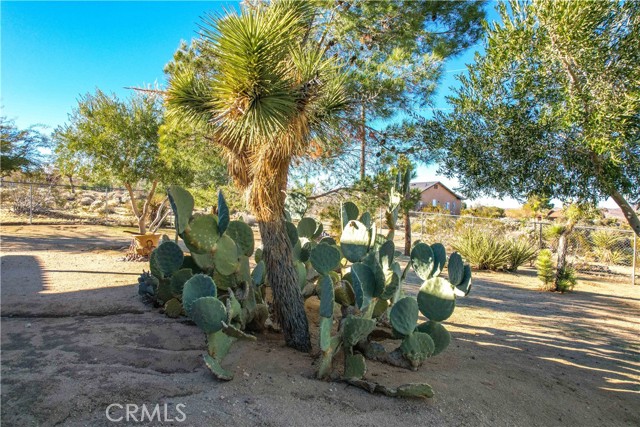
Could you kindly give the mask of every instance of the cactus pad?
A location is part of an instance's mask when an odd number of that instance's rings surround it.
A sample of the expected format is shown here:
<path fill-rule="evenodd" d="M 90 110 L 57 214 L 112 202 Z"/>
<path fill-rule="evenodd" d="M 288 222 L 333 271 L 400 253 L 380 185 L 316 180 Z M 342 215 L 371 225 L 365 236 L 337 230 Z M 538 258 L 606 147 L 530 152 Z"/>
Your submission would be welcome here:
<path fill-rule="evenodd" d="M 221 301 L 214 297 L 202 297 L 193 302 L 191 310 L 191 317 L 198 327 L 207 334 L 215 333 L 223 329 L 222 322 L 226 320 L 227 314 L 224 304 Z"/>
<path fill-rule="evenodd" d="M 466 295 L 470 292 L 471 288 L 471 269 L 469 265 L 467 264 L 468 265 L 464 265 L 464 273 L 462 281 L 456 286 L 458 290 L 459 290 L 465 295 Z"/>
<path fill-rule="evenodd" d="M 252 282 L 255 286 L 259 286 L 263 284 L 264 284 L 265 276 L 266 269 L 264 261 L 260 260 L 256 265 L 251 273 Z"/>
<path fill-rule="evenodd" d="M 341 217 L 343 230 L 346 227 L 347 223 L 353 220 L 357 220 L 359 215 L 359 210 L 355 204 L 351 202 L 344 202 L 341 207 Z"/>
<path fill-rule="evenodd" d="M 434 393 L 432 387 L 425 383 L 413 383 L 399 386 L 396 390 L 396 396 L 401 397 L 407 397 L 418 398 L 425 397 L 429 398 L 433 397 Z"/>
<path fill-rule="evenodd" d="M 297 244 L 298 240 L 298 235 L 296 226 L 292 223 L 288 221 L 285 221 L 285 228 L 288 236 L 291 243 L 292 248 L 293 247 Z"/>
<path fill-rule="evenodd" d="M 427 333 L 432 339 L 434 343 L 435 347 L 432 357 L 440 353 L 446 349 L 450 343 L 451 339 L 450 333 L 447 330 L 441 323 L 434 321 L 428 321 L 417 326 L 416 330 L 420 332 Z"/>
<path fill-rule="evenodd" d="M 345 319 L 343 326 L 343 337 L 345 346 L 349 347 L 353 347 L 360 341 L 364 339 L 375 329 L 376 321 L 372 319 L 367 319 L 350 316 Z"/>
<path fill-rule="evenodd" d="M 181 269 L 174 273 L 171 278 L 170 283 L 171 291 L 173 295 L 180 296 L 182 295 L 183 289 L 184 284 L 193 276 L 191 269 Z"/>
<path fill-rule="evenodd" d="M 188 280 L 184 285 L 182 295 L 182 302 L 187 316 L 191 317 L 191 311 L 193 302 L 199 298 L 209 296 L 216 297 L 217 291 L 214 281 L 211 277 L 203 274 L 196 274 Z"/>
<path fill-rule="evenodd" d="M 368 253 L 370 238 L 368 229 L 365 225 L 358 221 L 349 221 L 345 226 L 342 233 L 340 241 L 340 245 L 343 255 L 351 262 L 358 262 Z"/>
<path fill-rule="evenodd" d="M 217 242 L 213 256 L 213 259 L 216 271 L 224 275 L 229 275 L 235 272 L 239 265 L 238 258 L 238 249 L 236 244 L 233 239 L 226 235 L 222 235 Z"/>
<path fill-rule="evenodd" d="M 359 221 L 364 224 L 367 228 L 370 228 L 372 224 L 372 220 L 371 215 L 369 212 L 364 212 L 360 217 Z"/>
<path fill-rule="evenodd" d="M 448 278 L 452 285 L 457 286 L 462 283 L 464 275 L 464 264 L 462 258 L 458 252 L 454 252 L 449 256 L 448 269 Z"/>
<path fill-rule="evenodd" d="M 252 229 L 249 225 L 242 221 L 230 221 L 226 230 L 225 234 L 229 236 L 238 246 L 242 254 L 249 257 L 253 254 L 255 245 L 255 243 Z"/>
<path fill-rule="evenodd" d="M 217 208 L 218 212 L 218 223 L 219 233 L 222 234 L 225 232 L 229 224 L 230 217 L 229 213 L 229 209 L 223 194 L 221 190 L 219 190 L 218 195 L 218 204 Z"/>
<path fill-rule="evenodd" d="M 379 251 L 379 261 L 383 269 L 390 269 L 394 259 L 395 253 L 395 246 L 393 241 L 389 240 L 385 240 L 385 242 L 380 246 Z"/>
<path fill-rule="evenodd" d="M 443 270 L 447 260 L 446 255 L 446 250 L 444 246 L 440 243 L 435 243 L 430 246 L 434 255 L 434 265 L 433 270 L 431 274 L 432 277 L 437 277 Z"/>
<path fill-rule="evenodd" d="M 206 354 L 203 356 L 206 365 L 218 380 L 229 381 L 233 379 L 233 373 L 222 368 L 222 367 L 217 359 L 213 358 L 210 355 Z"/>
<path fill-rule="evenodd" d="M 178 299 L 174 298 L 171 299 L 165 303 L 164 307 L 164 311 L 167 316 L 171 318 L 175 318 L 179 317 L 182 312 L 182 305 Z"/>
<path fill-rule="evenodd" d="M 360 379 L 365 375 L 366 371 L 366 365 L 364 357 L 362 354 L 347 354 L 345 357 L 345 365 L 344 378 L 355 378 Z"/>
<path fill-rule="evenodd" d="M 406 337 L 402 342 L 400 348 L 403 355 L 410 363 L 415 368 L 419 367 L 425 359 L 429 357 L 435 352 L 435 344 L 428 334 L 420 332 L 413 332 Z"/>
<path fill-rule="evenodd" d="M 306 238 L 311 239 L 314 237 L 317 227 L 318 229 L 318 224 L 313 218 L 305 217 L 300 220 L 297 227 L 297 231 L 299 238 L 305 237 Z"/>
<path fill-rule="evenodd" d="M 307 211 L 308 207 L 307 197 L 303 193 L 295 192 L 289 192 L 286 197 L 285 202 L 285 209 L 289 214 L 292 220 L 296 220 L 297 221 L 301 219 Z"/>
<path fill-rule="evenodd" d="M 419 291 L 417 298 L 419 309 L 422 314 L 430 320 L 437 321 L 443 321 L 450 317 L 455 308 L 455 294 L 452 285 L 444 279 L 440 278 L 433 278 L 424 282 Z"/>
<path fill-rule="evenodd" d="M 368 306 L 376 290 L 376 281 L 373 272 L 368 266 L 363 263 L 354 263 L 351 268 L 351 277 L 356 301 L 356 305 L 360 310 Z"/>
<path fill-rule="evenodd" d="M 180 268 L 183 262 L 184 256 L 182 249 L 175 243 L 171 241 L 167 241 L 158 246 L 155 251 L 156 255 L 155 256 L 157 262 L 157 266 L 164 275 L 171 275 L 172 273 Z"/>
<path fill-rule="evenodd" d="M 220 236 L 217 219 L 212 215 L 198 215 L 191 220 L 188 226 L 181 235 L 186 245 L 192 253 L 200 254 L 212 251 L 216 244 Z"/>
<path fill-rule="evenodd" d="M 341 256 L 340 252 L 336 247 L 325 244 L 319 244 L 312 249 L 310 253 L 310 260 L 311 264 L 316 271 L 321 274 L 327 274 L 338 267 L 340 263 Z"/>
<path fill-rule="evenodd" d="M 416 326 L 419 314 L 418 309 L 418 305 L 416 299 L 412 297 L 405 297 L 394 303 L 390 312 L 390 321 L 395 331 L 402 336 L 408 336 L 413 332 Z"/>
<path fill-rule="evenodd" d="M 175 222 L 177 234 L 182 234 L 186 228 L 190 220 L 194 205 L 194 200 L 191 194 L 181 187 L 173 185 L 169 187 L 167 191 L 170 203 L 175 216 Z"/>
<path fill-rule="evenodd" d="M 320 308 L 319 312 L 321 317 L 330 318 L 333 316 L 334 297 L 334 289 L 332 281 L 330 277 L 326 275 L 321 275 L 319 281 L 318 285 L 320 289 L 320 293 L 321 299 Z"/>
<path fill-rule="evenodd" d="M 412 267 L 416 273 L 421 279 L 426 280 L 430 278 L 434 268 L 434 255 L 430 246 L 421 242 L 413 246 L 410 254 L 411 260 L 410 262 Z"/>

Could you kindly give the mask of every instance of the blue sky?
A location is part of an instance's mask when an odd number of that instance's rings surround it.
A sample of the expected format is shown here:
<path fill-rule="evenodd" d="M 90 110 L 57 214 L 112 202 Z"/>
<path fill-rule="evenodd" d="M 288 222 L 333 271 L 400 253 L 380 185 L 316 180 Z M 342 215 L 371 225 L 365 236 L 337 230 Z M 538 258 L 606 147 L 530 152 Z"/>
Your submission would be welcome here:
<path fill-rule="evenodd" d="M 0 101 L 3 115 L 15 120 L 21 129 L 36 124 L 46 125 L 49 132 L 66 121 L 79 96 L 99 89 L 125 97 L 131 93 L 126 86 L 141 86 L 164 82 L 163 67 L 172 57 L 181 40 L 189 40 L 195 36 L 200 18 L 208 13 L 220 13 L 237 6 L 237 2 L 191 1 L 174 2 L 154 1 L 144 2 L 116 1 L 112 2 L 4 1 L 0 2 L 1 36 Z M 436 108 L 447 108 L 444 97 L 448 92 L 448 88 L 456 84 L 455 75 L 473 60 L 474 53 L 482 49 L 479 44 L 459 57 L 448 61 L 446 65 L 447 72 L 437 97 Z M 451 187 L 456 187 L 457 181 L 437 176 L 435 165 L 418 167 L 418 180 L 441 180 Z M 511 207 L 518 205 L 514 200 L 496 200 L 483 198 L 473 202 Z M 495 19 L 494 3 L 489 3 L 488 10 L 490 19 Z"/>

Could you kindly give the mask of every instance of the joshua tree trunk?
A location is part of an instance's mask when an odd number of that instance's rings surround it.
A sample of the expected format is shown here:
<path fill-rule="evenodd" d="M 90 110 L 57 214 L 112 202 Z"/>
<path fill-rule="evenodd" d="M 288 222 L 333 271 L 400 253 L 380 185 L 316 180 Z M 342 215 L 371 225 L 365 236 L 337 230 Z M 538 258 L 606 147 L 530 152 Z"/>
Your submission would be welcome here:
<path fill-rule="evenodd" d="M 268 282 L 272 288 L 274 299 L 274 308 L 276 319 L 282 328 L 287 346 L 308 353 L 311 349 L 311 345 L 308 324 L 301 292 L 298 285 L 297 274 L 293 265 L 292 248 L 282 220 L 278 221 L 264 222 L 258 222 L 263 244 L 263 258 L 265 262 Z"/>
<path fill-rule="evenodd" d="M 569 222 L 560 236 L 558 243 L 557 256 L 557 264 L 555 281 L 554 282 L 556 291 L 560 290 L 559 289 L 559 280 L 562 274 L 567 266 L 566 258 L 568 250 L 568 240 L 573 230 L 575 223 L 573 222 Z"/>
<path fill-rule="evenodd" d="M 410 219 L 409 210 L 405 210 L 404 213 L 405 242 L 404 253 L 407 256 L 409 256 L 411 251 L 412 240 L 411 229 L 411 223 Z"/>
<path fill-rule="evenodd" d="M 271 153 L 267 152 L 265 158 L 258 160 L 253 180 L 248 193 L 248 203 L 256 217 L 259 227 L 263 245 L 263 257 L 265 261 L 268 281 L 273 292 L 275 320 L 281 325 L 286 344 L 291 347 L 300 351 L 307 352 L 311 351 L 311 345 L 308 322 L 304 307 L 304 303 L 293 261 L 292 247 L 284 223 L 284 204 L 290 158 L 271 157 Z"/>

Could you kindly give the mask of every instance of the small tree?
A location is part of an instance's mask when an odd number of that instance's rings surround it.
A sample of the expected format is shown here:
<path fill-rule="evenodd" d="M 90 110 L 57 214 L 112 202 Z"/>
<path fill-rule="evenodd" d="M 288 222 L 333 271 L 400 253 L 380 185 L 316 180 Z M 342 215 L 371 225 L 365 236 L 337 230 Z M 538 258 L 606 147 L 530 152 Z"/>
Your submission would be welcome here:
<path fill-rule="evenodd" d="M 120 101 L 114 96 L 108 96 L 98 89 L 95 94 L 87 94 L 79 100 L 78 106 L 70 116 L 70 124 L 58 128 L 53 135 L 58 145 L 58 153 L 63 153 L 64 164 L 83 165 L 93 178 L 114 180 L 123 185 L 128 191 L 131 201 L 131 207 L 137 220 L 140 235 L 146 233 L 151 201 L 163 172 L 163 165 L 159 155 L 158 141 L 159 137 L 158 132 L 163 116 L 162 105 L 158 97 L 148 93 L 136 93 L 129 101 Z M 142 206 L 139 206 L 133 188 L 142 183 L 147 183 L 150 187 Z"/>
<path fill-rule="evenodd" d="M 14 121 L 10 120 L 3 116 L 0 116 L 0 172 L 3 177 L 9 175 L 13 172 L 19 171 L 25 173 L 30 173 L 41 166 L 42 154 L 39 149 L 49 146 L 49 139 L 38 131 L 33 126 L 27 129 L 21 130 L 16 126 Z"/>
<path fill-rule="evenodd" d="M 554 267 L 552 259 L 552 252 L 548 249 L 544 249 L 539 252 L 536 262 L 537 276 L 542 284 L 542 288 L 545 290 L 551 290 L 553 283 L 555 279 Z"/>

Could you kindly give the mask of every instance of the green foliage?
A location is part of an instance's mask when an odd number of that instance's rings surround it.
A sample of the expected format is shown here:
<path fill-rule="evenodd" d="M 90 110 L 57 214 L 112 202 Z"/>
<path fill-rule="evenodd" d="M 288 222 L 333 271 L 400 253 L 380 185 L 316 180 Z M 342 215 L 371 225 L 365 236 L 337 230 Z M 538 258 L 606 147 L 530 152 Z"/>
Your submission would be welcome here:
<path fill-rule="evenodd" d="M 319 295 L 320 301 L 320 346 L 322 351 L 318 367 L 318 378 L 331 376 L 332 362 L 337 353 L 343 350 L 345 363 L 343 378 L 353 384 L 361 386 L 366 370 L 365 358 L 372 359 L 415 370 L 428 358 L 443 351 L 450 343 L 450 336 L 440 321 L 446 320 L 453 312 L 456 298 L 467 294 L 471 286 L 471 269 L 456 252 L 449 257 L 449 273 L 455 283 L 438 277 L 447 261 L 446 251 L 441 244 L 428 245 L 419 241 L 413 248 L 409 264 L 403 272 L 395 258 L 394 242 L 376 233 L 375 225 L 351 203 L 343 203 L 341 217 L 345 224 L 340 245 L 321 243 L 312 247 L 310 255 L 311 265 L 319 276 L 315 282 L 306 286 L 305 296 Z M 370 334 L 386 323 L 391 325 L 393 335 L 402 339 L 400 346 L 390 353 L 369 338 Z M 417 298 L 404 295 L 403 285 L 410 267 L 424 280 Z M 335 333 L 333 323 L 335 302 L 341 307 L 342 318 Z M 428 324 L 418 325 L 419 313 L 429 319 Z M 387 390 L 383 385 L 368 383 L 373 385 L 371 389 Z M 339 265 L 340 253 L 346 258 Z M 397 390 L 389 395 L 401 395 Z"/>
<path fill-rule="evenodd" d="M 566 266 L 565 268 L 560 270 L 557 274 L 556 285 L 556 290 L 562 292 L 562 293 L 573 290 L 577 283 L 577 279 L 575 269 L 571 266 Z"/>
<path fill-rule="evenodd" d="M 449 99 L 454 110 L 449 114 L 437 114 L 438 123 L 429 122 L 428 127 L 446 150 L 441 170 L 460 179 L 461 187 L 468 196 L 490 193 L 497 196 L 557 198 L 563 201 L 599 201 L 611 196 L 622 209 L 635 232 L 640 234 L 640 222 L 627 202 L 636 203 L 640 186 L 640 147 L 638 106 L 640 102 L 640 57 L 636 35 L 640 33 L 640 2 L 595 2 L 587 8 L 578 2 L 512 0 L 496 4 L 502 19 L 489 28 L 485 51 L 460 79 L 461 85 Z"/>
<path fill-rule="evenodd" d="M 554 286 L 555 274 L 555 268 L 552 259 L 552 252 L 548 249 L 542 249 L 538 254 L 536 262 L 537 276 L 540 281 L 543 290 L 552 290 Z"/>
<path fill-rule="evenodd" d="M 470 216 L 488 218 L 505 218 L 505 209 L 493 206 L 485 206 L 479 205 L 462 210 L 460 214 Z"/>
<path fill-rule="evenodd" d="M 40 167 L 43 157 L 39 149 L 49 147 L 49 139 L 43 135 L 34 127 L 22 130 L 18 129 L 14 121 L 4 116 L 0 116 L 0 173 L 3 177 L 17 171 L 25 173 L 31 173 Z"/>
<path fill-rule="evenodd" d="M 479 269 L 516 271 L 520 266 L 534 258 L 536 253 L 536 248 L 528 242 L 522 239 L 507 238 L 502 235 L 478 228 L 466 228 L 456 240 L 453 245 L 456 250 L 474 267 Z"/>

